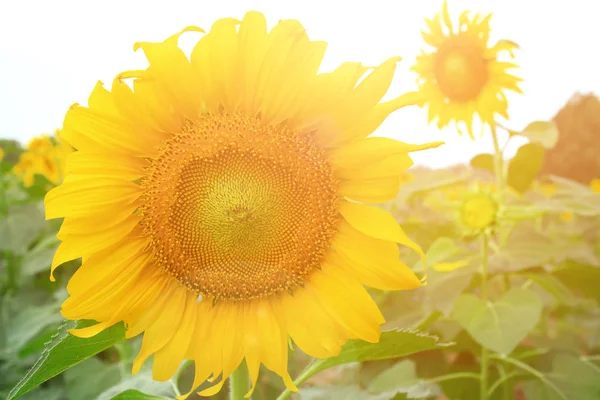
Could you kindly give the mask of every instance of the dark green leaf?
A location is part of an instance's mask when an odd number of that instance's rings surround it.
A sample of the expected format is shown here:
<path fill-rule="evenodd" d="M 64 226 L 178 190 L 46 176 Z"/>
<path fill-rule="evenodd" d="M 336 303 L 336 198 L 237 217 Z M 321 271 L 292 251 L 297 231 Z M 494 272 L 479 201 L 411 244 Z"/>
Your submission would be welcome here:
<path fill-rule="evenodd" d="M 49 342 L 39 359 L 31 369 L 15 387 L 10 392 L 7 400 L 18 398 L 44 382 L 88 358 L 93 356 L 110 347 L 125 337 L 125 328 L 123 324 L 118 324 L 111 327 L 91 338 L 85 339 L 76 337 L 68 333 L 69 330 L 86 327 L 95 324 L 91 321 L 67 321 L 61 327 L 50 343 Z"/>
<path fill-rule="evenodd" d="M 509 162 L 507 176 L 507 183 L 513 188 L 519 192 L 524 193 L 531 185 L 541 169 L 543 162 L 545 149 L 540 144 L 534 143 L 528 143 L 519 148 L 514 158 Z"/>

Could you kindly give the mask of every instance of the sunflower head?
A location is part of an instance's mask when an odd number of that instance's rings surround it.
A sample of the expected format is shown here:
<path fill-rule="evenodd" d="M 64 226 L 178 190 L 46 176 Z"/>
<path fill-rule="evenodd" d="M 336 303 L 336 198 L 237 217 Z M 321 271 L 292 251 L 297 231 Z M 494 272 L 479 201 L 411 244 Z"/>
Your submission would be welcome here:
<path fill-rule="evenodd" d="M 496 114 L 508 118 L 507 110 L 508 104 L 504 91 L 509 90 L 521 93 L 517 83 L 522 80 L 507 71 L 518 66 L 513 63 L 499 60 L 503 53 L 508 53 L 512 58 L 514 49 L 519 46 L 509 40 L 501 40 L 491 46 L 489 42 L 490 28 L 489 24 L 491 15 L 471 15 L 466 11 L 461 14 L 456 27 L 450 17 L 446 0 L 445 0 L 442 11 L 432 19 L 426 19 L 427 29 L 421 33 L 426 44 L 431 46 L 431 50 L 423 51 L 412 68 L 418 75 L 418 82 L 422 98 L 421 105 L 428 106 L 428 117 L 430 122 L 436 120 L 439 128 L 449 125 L 453 121 L 459 126 L 464 125 L 473 139 L 473 118 L 478 115 L 480 122 L 492 125 Z"/>
<path fill-rule="evenodd" d="M 49 153 L 54 146 L 54 144 L 50 136 L 46 135 L 41 135 L 34 138 L 27 144 L 27 151 L 40 154 L 45 154 Z"/>
<path fill-rule="evenodd" d="M 4 158 L 4 150 L 1 146 L 0 148 L 0 160 L 1 162 Z"/>
<path fill-rule="evenodd" d="M 62 240 L 52 263 L 52 271 L 62 263 L 82 256 L 83 262 L 66 286 L 70 296 L 61 309 L 67 319 L 93 319 L 99 324 L 72 333 L 87 338 L 123 320 L 129 337 L 144 333 L 142 347 L 133 367 L 134 374 L 154 354 L 153 378 L 168 381 L 184 358 L 196 361 L 194 389 L 207 380 L 214 385 L 200 393 L 206 397 L 218 392 L 229 375 L 245 360 L 253 386 L 261 364 L 283 377 L 286 387 L 296 390 L 287 371 L 289 339 L 311 356 L 323 358 L 336 355 L 349 337 L 377 342 L 383 317 L 363 285 L 389 290 L 412 289 L 422 283 L 399 258 L 398 243 L 424 254 L 404 233 L 393 217 L 383 210 L 362 203 L 386 203 L 397 195 L 402 173 L 413 164 L 408 153 L 440 144 L 412 145 L 381 137 L 368 137 L 392 111 L 413 103 L 413 94 L 380 103 L 391 82 L 398 59 L 394 56 L 372 70 L 358 63 L 345 63 L 332 72 L 317 73 L 327 44 L 309 40 L 304 28 L 295 20 L 281 21 L 268 32 L 263 14 L 251 11 L 241 20 L 222 18 L 197 42 L 189 58 L 178 46 L 179 32 L 160 43 L 138 43 L 134 48 L 143 50 L 150 64 L 146 70 L 119 73 L 108 91 L 101 82 L 93 90 L 87 106 L 75 105 L 67 112 L 61 136 L 77 150 L 68 157 L 65 181 L 45 196 L 46 218 L 65 218 L 57 237 Z M 201 32 L 200 28 L 188 28 L 183 31 Z"/>
<path fill-rule="evenodd" d="M 66 158 L 69 153 L 73 151 L 72 147 L 60 139 L 60 131 L 56 129 L 54 138 L 47 135 L 42 135 L 33 139 L 28 143 L 26 152 L 22 153 L 18 162 L 13 168 L 13 172 L 21 178 L 26 187 L 33 185 L 35 175 L 39 175 L 43 176 L 55 185 L 60 183 L 65 174 L 65 168 Z"/>
<path fill-rule="evenodd" d="M 499 205 L 495 198 L 493 193 L 488 189 L 478 185 L 463 193 L 462 198 L 457 202 L 458 212 L 458 219 L 466 235 L 481 233 L 486 230 L 491 229 L 498 223 Z"/>

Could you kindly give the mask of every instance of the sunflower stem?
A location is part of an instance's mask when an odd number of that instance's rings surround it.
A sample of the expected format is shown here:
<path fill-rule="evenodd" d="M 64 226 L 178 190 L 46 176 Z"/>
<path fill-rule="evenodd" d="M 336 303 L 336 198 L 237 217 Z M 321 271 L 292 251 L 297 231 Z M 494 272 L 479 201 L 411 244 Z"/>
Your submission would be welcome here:
<path fill-rule="evenodd" d="M 481 258 L 482 256 L 481 265 L 481 297 L 484 302 L 487 302 L 488 298 L 487 282 L 488 278 L 488 238 L 485 232 L 481 234 Z M 480 373 L 481 377 L 480 382 L 480 400 L 486 400 L 488 397 L 488 391 L 487 387 L 488 379 L 488 366 L 489 352 L 487 348 L 483 347 L 481 349 L 481 358 L 480 363 L 481 369 Z"/>
<path fill-rule="evenodd" d="M 499 204 L 504 200 L 504 174 L 503 157 L 503 153 L 500 147 L 495 125 L 491 125 L 491 129 L 494 148 L 494 170 L 496 182 Z"/>
<path fill-rule="evenodd" d="M 246 365 L 243 361 L 234 372 L 230 375 L 229 380 L 229 400 L 243 400 L 245 395 L 250 389 L 250 379 Z"/>

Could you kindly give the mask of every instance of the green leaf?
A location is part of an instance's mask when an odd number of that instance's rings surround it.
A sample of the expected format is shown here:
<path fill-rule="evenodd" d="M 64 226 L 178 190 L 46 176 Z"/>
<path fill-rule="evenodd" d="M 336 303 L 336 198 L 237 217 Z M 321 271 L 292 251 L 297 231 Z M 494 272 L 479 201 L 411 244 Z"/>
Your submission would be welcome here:
<path fill-rule="evenodd" d="M 556 176 L 549 176 L 549 179 L 555 184 L 556 189 L 551 198 L 538 202 L 537 206 L 544 210 L 555 212 L 570 212 L 578 215 L 591 217 L 600 215 L 600 194 L 593 191 L 589 187 L 568 179 Z"/>
<path fill-rule="evenodd" d="M 97 399 L 98 395 L 108 388 L 118 383 L 120 379 L 120 372 L 118 364 L 108 364 L 103 362 L 96 358 L 89 358 L 79 364 L 65 371 L 65 381 L 68 398 L 73 399 Z M 93 376 L 95 379 L 88 379 Z"/>
<path fill-rule="evenodd" d="M 30 307 L 24 310 L 15 318 L 10 321 L 10 328 L 7 333 L 7 342 L 4 352 L 8 354 L 16 353 L 32 339 L 47 327 L 53 324 L 57 324 L 63 319 L 59 312 L 60 305 L 51 304 L 46 306 Z"/>
<path fill-rule="evenodd" d="M 424 289 L 425 293 L 424 307 L 428 310 L 437 309 L 446 316 L 449 316 L 456 300 L 461 294 L 470 284 L 474 275 L 474 269 L 467 267 L 449 272 L 441 272 L 434 270 L 428 271 L 427 285 Z"/>
<path fill-rule="evenodd" d="M 544 376 L 546 382 L 539 380 L 526 382 L 524 386 L 524 391 L 528 398 L 539 400 L 595 400 L 600 399 L 600 367 L 590 361 L 585 361 L 573 356 L 565 354 L 560 354 L 554 358 L 552 371 Z"/>
<path fill-rule="evenodd" d="M 388 359 L 401 357 L 420 352 L 449 346 L 451 344 L 439 343 L 437 337 L 424 334 L 417 331 L 407 330 L 392 331 L 382 332 L 378 343 L 370 343 L 360 340 L 349 340 L 337 356 L 326 359 L 319 359 L 312 363 L 302 374 L 303 381 L 304 380 L 323 370 L 346 363 Z"/>
<path fill-rule="evenodd" d="M 123 324 L 118 324 L 111 327 L 91 338 L 85 339 L 76 337 L 68 333 L 69 330 L 81 328 L 93 325 L 94 321 L 66 321 L 43 351 L 40 357 L 31 369 L 11 391 L 8 396 L 7 400 L 16 399 L 43 383 L 86 359 L 95 355 L 124 339 L 125 335 L 125 328 Z"/>
<path fill-rule="evenodd" d="M 595 299 L 598 304 L 600 304 L 600 290 L 598 290 L 598 282 L 600 282 L 600 268 L 571 261 L 567 261 L 562 263 L 553 274 L 555 276 L 568 287 L 575 292 L 580 293 L 585 297 Z"/>
<path fill-rule="evenodd" d="M 487 154 L 481 154 L 477 155 L 471 159 L 470 164 L 472 167 L 489 171 L 489 172 L 494 173 L 495 170 L 494 165 L 494 155 L 485 153 Z"/>
<path fill-rule="evenodd" d="M 0 251 L 7 250 L 17 254 L 24 254 L 27 250 L 29 246 L 35 239 L 43 227 L 45 223 L 42 210 L 38 204 L 26 204 L 10 207 L 7 216 L 0 219 L 0 247 Z"/>
<path fill-rule="evenodd" d="M 559 137 L 559 131 L 557 125 L 552 121 L 534 121 L 528 125 L 521 132 L 511 131 L 510 133 L 512 137 L 516 135 L 526 137 L 532 142 L 541 144 L 544 148 L 549 149 L 554 148 L 558 141 Z"/>
<path fill-rule="evenodd" d="M 556 243 L 556 241 L 534 229 L 530 224 L 521 223 L 512 231 L 506 242 L 497 253 L 493 254 L 489 260 L 490 268 L 490 272 L 496 273 L 505 272 L 512 272 L 562 261 L 565 256 L 563 248 Z"/>
<path fill-rule="evenodd" d="M 49 274 L 51 263 L 59 243 L 59 241 L 53 233 L 52 235 L 44 238 L 33 248 L 24 255 L 21 268 L 21 273 L 22 277 L 28 277 L 43 271 L 48 271 Z"/>
<path fill-rule="evenodd" d="M 402 393 L 407 395 L 407 398 L 422 398 L 438 396 L 441 392 L 437 385 L 425 382 L 417 377 L 415 362 L 409 359 L 405 359 L 397 363 L 393 366 L 383 371 L 379 375 L 372 379 L 367 388 L 370 393 Z"/>
<path fill-rule="evenodd" d="M 541 209 L 536 205 L 516 205 L 512 204 L 504 207 L 501 216 L 501 220 L 512 221 L 516 221 L 533 220 L 538 218 L 542 216 L 545 212 L 545 210 Z"/>
<path fill-rule="evenodd" d="M 479 344 L 498 353 L 506 355 L 510 354 L 527 335 L 539 321 L 543 305 L 539 297 L 534 291 L 525 289 L 512 289 L 495 302 L 485 302 L 471 294 L 463 294 L 456 300 L 452 315 Z"/>
<path fill-rule="evenodd" d="M 116 399 L 123 400 L 159 399 L 172 398 L 176 395 L 172 381 L 162 382 L 152 380 L 151 367 L 145 365 L 137 375 L 128 377 L 112 387 L 107 389 L 94 399 L 99 400 L 112 400 Z"/>
<path fill-rule="evenodd" d="M 412 173 L 416 176 L 414 180 L 402 186 L 395 200 L 396 203 L 401 204 L 405 204 L 414 196 L 422 194 L 445 187 L 447 187 L 463 183 L 466 181 L 466 174 L 459 175 L 451 170 L 441 169 L 439 170 L 426 170 Z"/>
<path fill-rule="evenodd" d="M 134 389 L 130 389 L 121 393 L 114 397 L 107 399 L 114 400 L 159 400 L 170 399 L 173 397 L 162 397 L 150 395 L 144 393 Z"/>
<path fill-rule="evenodd" d="M 302 389 L 299 393 L 299 400 L 328 400 L 333 399 L 356 400 L 389 400 L 395 395 L 386 393 L 374 395 L 362 389 L 356 385 L 349 386 L 340 386 L 318 387 L 314 387 Z"/>
<path fill-rule="evenodd" d="M 514 158 L 509 161 L 507 175 L 507 183 L 518 192 L 523 193 L 528 190 L 541 169 L 543 163 L 545 150 L 540 144 L 534 143 L 528 143 L 519 148 Z"/>
<path fill-rule="evenodd" d="M 446 237 L 439 237 L 432 243 L 426 253 L 427 264 L 430 266 L 447 260 L 460 253 L 462 249 L 459 247 L 453 239 Z M 424 265 L 422 260 L 420 260 L 411 268 L 415 271 L 419 272 L 424 270 Z"/>
<path fill-rule="evenodd" d="M 556 277 L 546 272 L 542 273 L 529 273 L 523 274 L 524 277 L 531 280 L 536 283 L 547 292 L 554 296 L 559 303 L 561 304 L 573 306 L 579 303 L 579 301 L 572 291 L 562 282 Z"/>

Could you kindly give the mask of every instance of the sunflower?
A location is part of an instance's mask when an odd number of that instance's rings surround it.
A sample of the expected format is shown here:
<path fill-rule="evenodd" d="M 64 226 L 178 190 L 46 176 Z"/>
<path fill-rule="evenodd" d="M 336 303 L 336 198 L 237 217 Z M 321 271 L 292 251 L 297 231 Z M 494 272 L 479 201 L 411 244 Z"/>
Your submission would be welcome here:
<path fill-rule="evenodd" d="M 4 158 L 4 150 L 1 146 L 0 149 L 0 163 Z"/>
<path fill-rule="evenodd" d="M 498 212 L 498 204 L 491 194 L 484 191 L 477 191 L 466 194 L 462 202 L 460 209 L 460 220 L 465 227 L 473 232 L 480 232 L 494 225 L 496 221 Z"/>
<path fill-rule="evenodd" d="M 430 123 L 436 120 L 439 128 L 447 126 L 454 121 L 459 130 L 462 122 L 473 139 L 473 120 L 476 114 L 483 124 L 493 125 L 496 113 L 508 119 L 507 108 L 508 104 L 504 91 L 509 90 L 522 94 L 518 84 L 522 79 L 510 74 L 508 70 L 518 67 L 513 63 L 499 60 L 500 56 L 507 52 L 513 58 L 513 50 L 519 47 L 509 40 L 500 40 L 494 46 L 489 45 L 490 23 L 491 15 L 483 16 L 479 14 L 471 16 L 467 10 L 461 14 L 458 25 L 455 29 L 449 15 L 447 1 L 444 1 L 442 12 L 433 18 L 425 20 L 428 30 L 421 33 L 426 44 L 434 47 L 431 52 L 422 51 L 412 69 L 419 75 L 418 82 L 422 99 L 419 105 L 428 107 L 428 118 Z"/>
<path fill-rule="evenodd" d="M 369 68 L 357 63 L 344 63 L 331 73 L 317 73 L 327 45 L 323 42 L 309 40 L 300 22 L 285 19 L 268 32 L 263 14 L 249 11 L 241 22 L 230 18 L 218 20 L 196 44 L 189 59 L 178 46 L 178 37 L 185 31 L 204 32 L 199 28 L 188 28 L 160 43 L 138 43 L 133 47 L 144 51 L 150 66 L 144 70 L 124 72 L 114 79 L 110 92 L 99 82 L 89 97 L 88 107 L 73 105 L 65 116 L 62 137 L 77 150 L 67 158 L 67 175 L 63 184 L 50 191 L 45 198 L 46 218 L 65 218 L 57 236 L 61 241 L 50 269 L 81 256 L 83 263 L 68 282 L 69 297 L 61 308 L 67 319 L 93 319 L 98 324 L 71 332 L 80 337 L 90 337 L 123 320 L 128 338 L 144 333 L 141 350 L 133 365 L 133 374 L 153 355 L 153 378 L 163 382 L 175 373 L 183 359 L 195 361 L 195 378 L 192 389 L 207 381 L 215 384 L 199 393 L 205 397 L 216 393 L 243 360 L 254 388 L 261 363 L 282 377 L 288 389 L 297 391 L 287 371 L 289 338 L 308 355 L 323 358 L 335 356 L 350 337 L 377 343 L 384 318 L 362 284 L 386 290 L 413 289 L 423 284 L 399 258 L 398 243 L 423 253 L 404 233 L 393 217 L 381 209 L 363 204 L 387 202 L 396 196 L 403 172 L 413 163 L 407 153 L 440 144 L 413 145 L 370 135 L 393 110 L 414 103 L 412 94 L 379 103 L 391 83 L 398 57 L 393 57 L 379 65 L 358 83 Z"/>
<path fill-rule="evenodd" d="M 53 138 L 47 135 L 41 135 L 31 140 L 27 146 L 27 151 L 21 154 L 18 162 L 13 168 L 13 172 L 23 180 L 23 184 L 27 187 L 31 186 L 34 182 L 35 175 L 42 175 L 51 182 L 56 185 L 60 183 L 65 173 L 66 156 L 73 151 L 73 148 L 62 140 L 60 136 L 60 131 L 56 130 Z"/>

